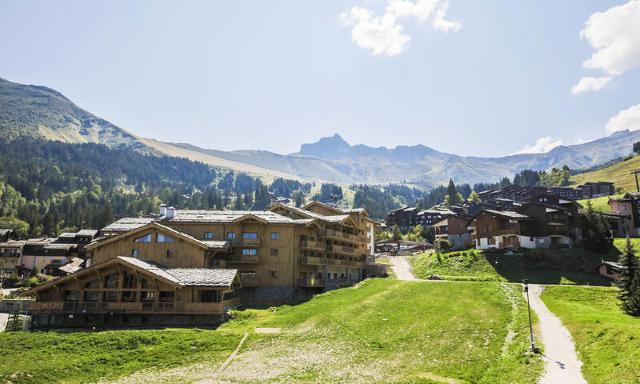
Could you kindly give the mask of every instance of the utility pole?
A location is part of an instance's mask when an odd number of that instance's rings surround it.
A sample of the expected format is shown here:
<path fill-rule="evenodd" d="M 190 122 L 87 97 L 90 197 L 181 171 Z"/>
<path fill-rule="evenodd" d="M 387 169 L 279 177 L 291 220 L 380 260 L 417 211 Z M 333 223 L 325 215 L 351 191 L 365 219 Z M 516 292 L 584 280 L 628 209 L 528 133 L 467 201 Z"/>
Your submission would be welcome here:
<path fill-rule="evenodd" d="M 640 174 L 640 169 L 630 172 L 632 173 L 630 174 L 634 174 L 635 178 L 636 185 L 638 193 L 639 191 L 640 193 L 640 185 L 638 177 L 638 174 Z"/>
<path fill-rule="evenodd" d="M 528 280 L 524 278 L 523 282 L 524 286 L 524 290 L 526 294 L 528 311 L 529 325 L 530 335 L 530 339 L 531 351 L 535 353 L 539 352 L 535 346 L 534 336 L 533 334 L 532 321 L 530 305 L 529 296 Z"/>

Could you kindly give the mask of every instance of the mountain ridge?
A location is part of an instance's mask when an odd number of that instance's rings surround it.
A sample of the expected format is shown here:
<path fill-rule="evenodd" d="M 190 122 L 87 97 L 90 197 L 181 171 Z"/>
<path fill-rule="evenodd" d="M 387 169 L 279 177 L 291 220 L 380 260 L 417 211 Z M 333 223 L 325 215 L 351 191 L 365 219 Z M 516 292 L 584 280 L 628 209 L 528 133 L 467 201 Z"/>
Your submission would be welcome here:
<path fill-rule="evenodd" d="M 516 154 L 499 157 L 465 156 L 443 152 L 422 144 L 397 146 L 393 148 L 368 146 L 363 144 L 351 145 L 337 133 L 314 142 L 302 144 L 298 153 L 280 154 L 264 150 L 246 150 L 226 151 L 199 147 L 188 143 L 174 143 L 139 137 L 79 107 L 61 93 L 45 86 L 19 84 L 0 78 L 0 132 L 8 139 L 26 136 L 77 143 L 94 142 L 113 147 L 125 147 L 149 154 L 179 156 L 203 162 L 213 166 L 223 167 L 259 175 L 348 184 L 360 183 L 365 184 L 410 183 L 428 187 L 446 183 L 450 177 L 459 183 L 471 183 L 496 181 L 504 177 L 511 177 L 522 169 L 545 170 L 566 165 L 573 169 L 585 169 L 629 154 L 633 142 L 640 140 L 640 131 L 622 131 L 587 143 L 557 147 L 546 153 L 536 154 Z"/>

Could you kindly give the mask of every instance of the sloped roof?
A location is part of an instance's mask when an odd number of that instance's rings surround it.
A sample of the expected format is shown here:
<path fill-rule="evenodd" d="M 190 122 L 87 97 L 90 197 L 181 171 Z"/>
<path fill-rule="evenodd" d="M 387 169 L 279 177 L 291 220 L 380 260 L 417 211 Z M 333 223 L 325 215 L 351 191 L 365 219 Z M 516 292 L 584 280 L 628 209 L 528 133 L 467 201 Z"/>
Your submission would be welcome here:
<path fill-rule="evenodd" d="M 102 229 L 103 232 L 127 232 L 131 230 L 144 226 L 156 220 L 153 218 L 140 218 L 126 217 L 118 220 Z"/>
<path fill-rule="evenodd" d="M 84 260 L 80 258 L 74 257 L 70 262 L 64 265 L 59 267 L 58 269 L 68 274 L 74 273 L 78 271 L 82 270 L 82 265 L 83 265 L 85 261 Z"/>
<path fill-rule="evenodd" d="M 485 212 L 496 215 L 512 219 L 532 219 L 532 218 L 526 215 L 524 215 L 514 211 L 507 211 L 489 210 L 485 210 L 482 212 Z"/>
<path fill-rule="evenodd" d="M 176 210 L 174 216 L 171 218 L 163 218 L 162 221 L 177 222 L 217 223 L 230 223 L 236 221 L 244 216 L 254 216 L 259 219 L 269 223 L 280 224 L 289 224 L 293 221 L 289 218 L 270 211 L 227 211 L 205 210 Z"/>
<path fill-rule="evenodd" d="M 182 286 L 215 287 L 227 287 L 232 284 L 237 275 L 237 269 L 218 269 L 196 268 L 172 268 L 165 271 L 176 279 Z"/>
<path fill-rule="evenodd" d="M 75 235 L 80 236 L 86 236 L 95 237 L 98 232 L 98 230 L 88 229 L 84 229 L 82 230 L 81 230 Z"/>
<path fill-rule="evenodd" d="M 321 220 L 326 222 L 333 223 L 341 223 L 351 216 L 347 214 L 341 215 L 324 215 L 309 211 L 304 209 L 289 205 L 281 204 L 275 204 L 271 209 L 281 208 L 298 213 L 299 214 L 308 218 Z"/>

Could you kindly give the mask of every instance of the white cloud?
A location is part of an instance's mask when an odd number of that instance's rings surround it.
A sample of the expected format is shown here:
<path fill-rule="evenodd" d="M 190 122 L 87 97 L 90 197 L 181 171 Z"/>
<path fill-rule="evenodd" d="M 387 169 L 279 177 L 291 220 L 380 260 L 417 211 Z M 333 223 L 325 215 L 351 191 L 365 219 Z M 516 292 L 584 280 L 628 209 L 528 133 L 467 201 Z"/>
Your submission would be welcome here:
<path fill-rule="evenodd" d="M 626 71 L 640 66 L 640 0 L 630 0 L 628 3 L 610 8 L 603 12 L 596 12 L 590 16 L 581 32 L 581 37 L 586 39 L 595 51 L 590 58 L 583 63 L 584 68 L 599 70 L 611 77 L 620 75 Z M 573 87 L 572 91 L 577 88 L 588 78 L 582 78 L 580 83 Z M 599 88 L 587 88 L 584 90 L 597 90 L 603 87 L 606 83 Z"/>
<path fill-rule="evenodd" d="M 612 77 L 606 76 L 601 77 L 584 77 L 580 79 L 579 83 L 573 86 L 570 92 L 575 95 L 576 94 L 588 91 L 597 91 L 601 89 L 608 84 Z"/>
<path fill-rule="evenodd" d="M 415 18 L 421 23 L 431 21 L 431 27 L 442 32 L 457 31 L 462 28 L 462 24 L 457 21 L 445 20 L 448 9 L 448 0 L 419 0 L 415 1 L 403 0 L 389 0 L 382 16 L 378 16 L 364 7 L 356 6 L 341 14 L 340 18 L 344 25 L 352 27 L 351 33 L 353 42 L 366 49 L 375 55 L 385 54 L 389 56 L 394 56 L 404 51 L 412 38 L 403 31 L 403 22 L 410 18 Z"/>
<path fill-rule="evenodd" d="M 610 133 L 618 131 L 627 130 L 633 131 L 640 130 L 640 104 L 638 104 L 626 109 L 621 111 L 616 115 L 611 118 L 608 122 L 606 126 L 606 130 Z"/>
<path fill-rule="evenodd" d="M 527 145 L 515 153 L 516 154 L 546 153 L 558 146 L 562 145 L 562 140 L 560 139 L 556 140 L 551 137 L 547 136 L 548 137 L 542 137 L 536 140 L 536 143 L 532 145 Z"/>

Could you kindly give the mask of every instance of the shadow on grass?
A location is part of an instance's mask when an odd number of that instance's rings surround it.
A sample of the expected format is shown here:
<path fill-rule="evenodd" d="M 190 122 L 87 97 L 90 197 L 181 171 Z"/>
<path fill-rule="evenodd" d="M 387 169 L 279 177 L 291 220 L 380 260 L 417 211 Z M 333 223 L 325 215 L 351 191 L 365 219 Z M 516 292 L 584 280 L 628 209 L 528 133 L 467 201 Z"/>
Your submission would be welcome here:
<path fill-rule="evenodd" d="M 501 252 L 486 252 L 484 256 L 489 264 L 493 267 L 498 275 L 511 282 L 521 282 L 525 279 L 532 283 L 545 284 L 568 284 L 610 286 L 612 281 L 598 274 L 597 270 L 602 260 L 616 260 L 617 256 L 612 253 L 602 254 L 580 249 L 570 250 L 539 250 L 525 251 L 519 254 L 512 255 Z"/>

